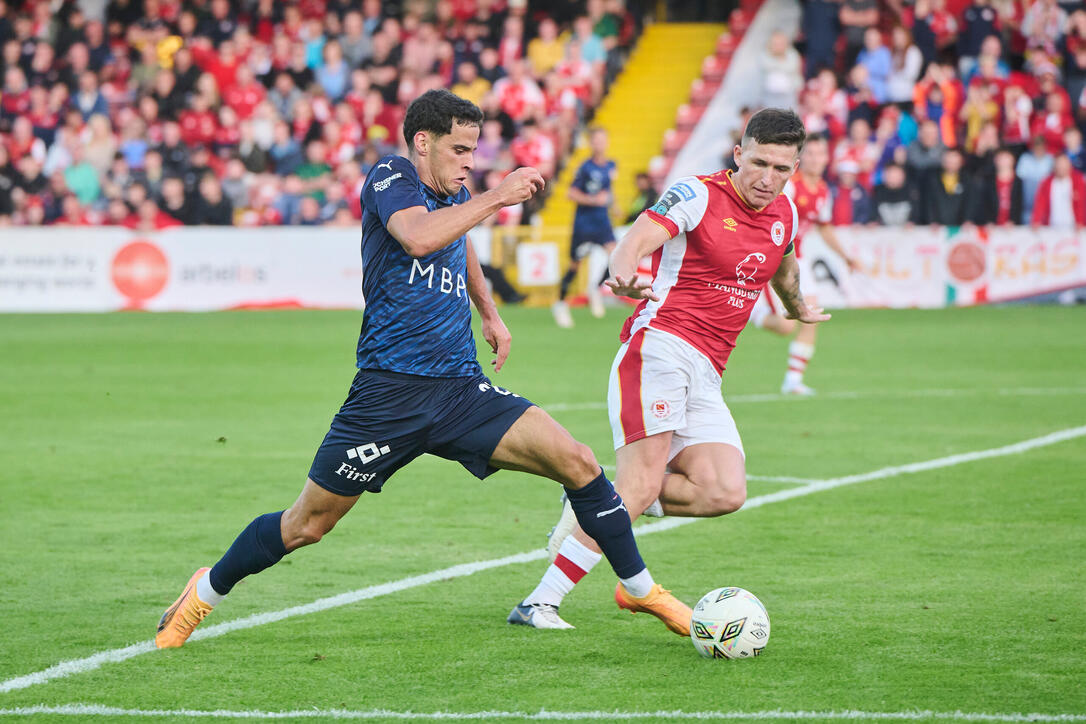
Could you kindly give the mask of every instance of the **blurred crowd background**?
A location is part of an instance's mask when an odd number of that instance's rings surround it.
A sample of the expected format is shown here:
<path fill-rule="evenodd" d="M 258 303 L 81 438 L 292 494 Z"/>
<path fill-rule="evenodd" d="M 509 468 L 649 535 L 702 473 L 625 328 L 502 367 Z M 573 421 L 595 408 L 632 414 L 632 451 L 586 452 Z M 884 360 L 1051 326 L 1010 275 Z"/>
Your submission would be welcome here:
<path fill-rule="evenodd" d="M 360 217 L 359 191 L 369 169 L 384 153 L 405 152 L 400 127 L 405 105 L 426 89 L 446 87 L 480 105 L 485 112 L 472 187 L 490 188 L 515 166 L 534 165 L 549 179 L 561 168 L 655 8 L 634 0 L 428 0 L 396 2 L 377 0 L 40 0 L 0 0 L 0 225 L 120 225 L 149 231 L 176 225 L 355 225 Z M 1086 155 L 1081 144 L 1086 122 L 1086 11 L 1082 3 L 1043 0 L 806 0 L 799 35 L 775 33 L 761 55 L 762 105 L 793 106 L 810 130 L 831 140 L 827 177 L 834 190 L 833 222 L 841 224 L 1034 224 L 1062 226 L 1086 224 Z M 732 6 L 727 3 L 680 3 L 689 18 L 721 19 Z M 635 206 L 616 213 L 616 222 L 651 202 L 657 192 L 651 176 L 640 174 Z M 539 207 L 530 205 L 504 211 L 496 223 L 526 224 Z"/>

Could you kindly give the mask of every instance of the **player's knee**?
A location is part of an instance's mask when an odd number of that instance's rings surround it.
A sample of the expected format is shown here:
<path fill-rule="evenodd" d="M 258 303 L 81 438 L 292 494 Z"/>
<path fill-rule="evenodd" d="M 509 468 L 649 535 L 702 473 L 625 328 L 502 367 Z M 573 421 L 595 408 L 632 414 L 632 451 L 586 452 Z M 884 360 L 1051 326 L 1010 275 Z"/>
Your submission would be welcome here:
<path fill-rule="evenodd" d="M 715 491 L 710 495 L 709 505 L 714 515 L 725 515 L 737 511 L 742 507 L 746 500 L 746 491 L 745 486 L 734 488 L 722 488 Z"/>
<path fill-rule="evenodd" d="M 591 448 L 579 442 L 574 442 L 566 458 L 566 468 L 564 477 L 568 479 L 567 485 L 577 488 L 587 484 L 593 480 L 600 474 L 601 468 Z"/>
<path fill-rule="evenodd" d="M 712 481 L 712 485 L 708 486 L 706 503 L 712 515 L 725 515 L 739 510 L 745 502 L 747 496 L 745 475 L 735 479 L 727 479 L 722 477 Z"/>
<path fill-rule="evenodd" d="M 336 521 L 320 516 L 312 516 L 284 531 L 284 541 L 288 550 L 292 550 L 319 542 L 325 535 L 333 529 Z"/>

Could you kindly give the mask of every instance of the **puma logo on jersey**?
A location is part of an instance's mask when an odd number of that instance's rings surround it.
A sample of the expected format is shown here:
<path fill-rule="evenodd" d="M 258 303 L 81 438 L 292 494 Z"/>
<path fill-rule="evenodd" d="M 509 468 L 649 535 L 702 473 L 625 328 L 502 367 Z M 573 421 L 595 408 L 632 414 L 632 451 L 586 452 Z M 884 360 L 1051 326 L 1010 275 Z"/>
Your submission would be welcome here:
<path fill-rule="evenodd" d="M 392 166 L 391 159 L 390 161 L 377 165 L 376 168 L 378 169 L 382 168 L 386 168 L 390 171 L 392 170 Z"/>
<path fill-rule="evenodd" d="M 766 262 L 767 256 L 759 252 L 754 252 L 747 255 L 736 267 L 737 283 L 742 286 L 746 286 L 747 282 L 755 282 L 754 276 L 758 269 L 757 264 Z"/>

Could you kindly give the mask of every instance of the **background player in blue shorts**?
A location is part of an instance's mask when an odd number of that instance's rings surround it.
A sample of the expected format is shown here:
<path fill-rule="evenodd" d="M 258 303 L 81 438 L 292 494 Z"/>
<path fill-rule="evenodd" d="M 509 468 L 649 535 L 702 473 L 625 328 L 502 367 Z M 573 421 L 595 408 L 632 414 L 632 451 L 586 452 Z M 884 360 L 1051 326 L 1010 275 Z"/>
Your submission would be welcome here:
<path fill-rule="evenodd" d="M 687 609 L 651 579 L 634 542 L 628 512 L 590 450 L 530 401 L 492 384 L 477 363 L 469 300 L 479 309 L 484 337 L 496 354 L 495 369 L 502 368 L 512 341 L 489 293 L 467 231 L 502 207 L 526 201 L 543 188 L 544 180 L 534 168 L 517 168 L 497 187 L 473 199 L 463 185 L 472 167 L 483 114 L 475 105 L 442 89 L 421 95 L 407 110 L 403 129 L 411 157 L 385 156 L 369 173 L 362 194 L 362 238 L 363 290 L 367 303 L 357 348 L 357 372 L 345 401 L 317 452 L 301 495 L 289 509 L 256 517 L 213 567 L 196 570 L 179 598 L 162 615 L 155 641 L 159 648 L 180 646 L 239 580 L 273 565 L 292 550 L 319 541 L 366 491 L 377 492 L 398 469 L 425 452 L 457 461 L 480 479 L 501 468 L 546 476 L 563 484 L 583 529 L 597 541 L 629 593 L 648 611 L 662 617 Z M 570 628 L 558 617 L 556 606 L 518 605 L 509 620 L 541 628 Z"/>
<path fill-rule="evenodd" d="M 608 136 L 603 128 L 594 128 L 588 133 L 592 155 L 579 168 L 569 190 L 569 198 L 577 204 L 574 218 L 570 252 L 570 264 L 560 284 L 559 300 L 551 307 L 557 324 L 561 327 L 568 328 L 574 325 L 566 300 L 570 286 L 584 260 L 589 257 L 595 247 L 603 247 L 608 258 L 615 245 L 614 234 L 609 216 L 609 209 L 613 201 L 612 184 L 616 171 L 616 163 L 607 157 Z M 592 314 L 597 317 L 605 315 L 599 288 L 608 275 L 606 261 L 604 261 L 598 274 L 589 274 L 587 293 Z"/>

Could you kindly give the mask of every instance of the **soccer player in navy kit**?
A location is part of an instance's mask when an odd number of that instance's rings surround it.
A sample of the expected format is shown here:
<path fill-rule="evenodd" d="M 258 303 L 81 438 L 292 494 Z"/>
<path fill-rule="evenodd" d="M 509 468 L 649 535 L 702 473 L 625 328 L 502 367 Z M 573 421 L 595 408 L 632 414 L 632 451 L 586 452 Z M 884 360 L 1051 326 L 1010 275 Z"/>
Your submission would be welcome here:
<path fill-rule="evenodd" d="M 575 277 L 583 260 L 589 257 L 595 246 L 603 247 L 608 257 L 615 246 L 615 238 L 608 211 L 613 201 L 612 184 L 616 171 L 616 163 L 607 157 L 608 136 L 603 128 L 595 128 L 590 133 L 589 137 L 592 154 L 579 168 L 569 190 L 569 198 L 577 204 L 574 218 L 570 252 L 570 264 L 560 284 L 559 300 L 551 308 L 559 327 L 569 328 L 574 325 L 566 300 L 570 285 Z M 607 274 L 606 266 L 600 273 L 604 278 L 596 278 L 590 273 L 587 290 L 591 310 L 594 316 L 601 317 L 605 314 L 599 288 Z"/>
<path fill-rule="evenodd" d="M 345 401 L 317 452 L 301 495 L 289 509 L 256 517 L 213 567 L 196 570 L 179 598 L 162 615 L 155 640 L 158 648 L 179 647 L 239 580 L 273 565 L 292 550 L 319 541 L 366 491 L 378 492 L 394 472 L 425 452 L 457 461 L 480 479 L 499 469 L 525 471 L 562 483 L 584 530 L 598 542 L 623 584 L 647 612 L 663 616 L 681 604 L 653 581 L 637 549 L 626 509 L 589 449 L 530 401 L 492 384 L 477 363 L 469 298 L 481 312 L 483 336 L 496 354 L 494 369 L 499 370 L 509 354 L 511 338 L 489 293 L 466 232 L 502 207 L 526 201 L 543 188 L 544 181 L 536 169 L 517 168 L 497 187 L 472 199 L 463 185 L 472 167 L 483 114 L 475 105 L 442 89 L 422 94 L 407 110 L 403 129 L 411 157 L 385 156 L 369 173 L 362 194 L 362 234 L 363 290 L 367 303 L 357 349 L 357 372 Z M 537 605 L 513 609 L 524 622 L 539 628 L 571 628 L 557 616 L 557 607 Z"/>

